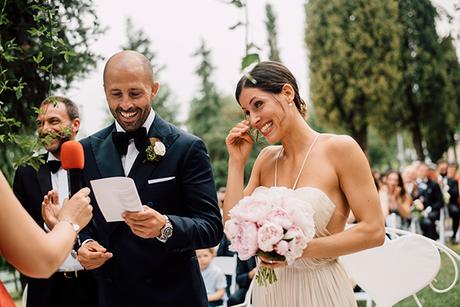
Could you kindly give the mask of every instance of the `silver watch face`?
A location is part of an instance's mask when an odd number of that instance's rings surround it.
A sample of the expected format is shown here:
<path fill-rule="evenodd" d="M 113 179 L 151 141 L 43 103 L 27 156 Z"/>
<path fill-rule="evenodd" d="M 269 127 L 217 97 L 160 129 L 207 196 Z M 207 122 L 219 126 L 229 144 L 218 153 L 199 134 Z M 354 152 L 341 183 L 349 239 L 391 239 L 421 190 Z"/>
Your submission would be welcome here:
<path fill-rule="evenodd" d="M 171 226 L 167 225 L 163 228 L 162 233 L 162 237 L 164 238 L 168 238 L 172 236 L 172 234 L 173 230 Z"/>

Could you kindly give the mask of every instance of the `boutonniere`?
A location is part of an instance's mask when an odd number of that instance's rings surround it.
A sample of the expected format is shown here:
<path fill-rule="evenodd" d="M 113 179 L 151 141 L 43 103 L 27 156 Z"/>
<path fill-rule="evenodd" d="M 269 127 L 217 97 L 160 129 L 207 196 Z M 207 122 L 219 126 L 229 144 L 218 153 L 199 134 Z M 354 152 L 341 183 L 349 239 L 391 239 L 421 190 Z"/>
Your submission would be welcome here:
<path fill-rule="evenodd" d="M 151 162 L 157 162 L 164 156 L 166 152 L 166 148 L 164 144 L 160 141 L 160 139 L 154 137 L 150 137 L 149 139 L 148 137 L 149 144 L 146 149 L 145 151 L 146 155 L 146 161 Z"/>

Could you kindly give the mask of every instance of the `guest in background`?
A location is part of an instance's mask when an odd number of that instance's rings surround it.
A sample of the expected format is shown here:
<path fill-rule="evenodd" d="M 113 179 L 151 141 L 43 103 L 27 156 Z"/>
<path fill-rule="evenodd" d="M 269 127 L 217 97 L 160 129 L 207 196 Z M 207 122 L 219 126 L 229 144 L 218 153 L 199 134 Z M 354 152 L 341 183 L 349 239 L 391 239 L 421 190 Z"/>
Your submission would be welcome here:
<path fill-rule="evenodd" d="M 408 226 L 407 220 L 410 215 L 410 207 L 412 202 L 412 198 L 407 192 L 404 186 L 400 173 L 394 170 L 390 170 L 386 172 L 386 183 L 383 184 L 379 192 L 382 208 L 385 208 L 384 215 L 386 219 L 386 225 L 390 227 L 401 228 Z"/>
<path fill-rule="evenodd" d="M 28 165 L 19 167 L 16 172 L 13 187 L 14 192 L 22 205 L 32 217 L 38 225 L 47 231 L 52 230 L 58 222 L 58 215 L 64 199 L 68 198 L 69 191 L 67 173 L 61 166 L 61 145 L 68 140 L 75 140 L 80 126 L 79 111 L 77 105 L 68 98 L 57 96 L 45 99 L 40 106 L 37 118 L 38 125 L 37 129 L 38 135 L 47 152 L 42 157 L 46 162 L 37 170 Z M 97 306 L 97 286 L 91 272 L 85 270 L 74 256 L 68 255 L 67 259 L 62 263 L 57 272 L 47 279 L 26 278 L 27 288 L 27 307 L 41 306 L 45 307 L 56 306 Z M 45 196 L 48 200 L 42 205 Z M 47 194 L 52 189 L 54 193 Z"/>
<path fill-rule="evenodd" d="M 436 230 L 435 221 L 440 219 L 440 211 L 444 204 L 443 196 L 439 185 L 428 177 L 429 167 L 425 163 L 421 162 L 417 169 L 417 192 L 415 195 L 414 199 L 420 199 L 424 207 L 424 218 L 421 220 L 420 225 L 424 236 L 426 236 L 434 240 L 438 240 L 439 236 Z"/>
<path fill-rule="evenodd" d="M 458 240 L 456 239 L 457 233 L 459 227 L 460 215 L 460 207 L 459 186 L 459 182 L 457 174 L 457 170 L 458 166 L 456 163 L 449 163 L 448 165 L 446 174 L 447 182 L 449 197 L 448 207 L 449 215 L 452 219 L 452 236 L 450 240 L 452 244 L 459 244 Z"/>
<path fill-rule="evenodd" d="M 220 268 L 213 264 L 212 261 L 215 256 L 215 250 L 212 248 L 205 249 L 201 249 L 196 251 L 201 273 L 204 281 L 207 293 L 208 302 L 208 306 L 221 306 L 226 298 L 225 290 L 227 286 L 225 275 Z"/>

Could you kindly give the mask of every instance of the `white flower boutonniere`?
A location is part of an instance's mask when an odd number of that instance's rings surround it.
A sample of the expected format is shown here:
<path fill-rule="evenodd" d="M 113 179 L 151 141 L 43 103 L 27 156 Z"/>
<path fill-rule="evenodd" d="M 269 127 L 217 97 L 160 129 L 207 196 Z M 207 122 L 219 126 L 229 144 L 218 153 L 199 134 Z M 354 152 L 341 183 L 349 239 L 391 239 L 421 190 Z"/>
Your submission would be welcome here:
<path fill-rule="evenodd" d="M 153 137 L 148 138 L 150 144 L 148 146 L 145 151 L 146 155 L 146 160 L 150 162 L 157 162 L 164 156 L 166 152 L 166 148 L 164 144 L 157 138 Z"/>

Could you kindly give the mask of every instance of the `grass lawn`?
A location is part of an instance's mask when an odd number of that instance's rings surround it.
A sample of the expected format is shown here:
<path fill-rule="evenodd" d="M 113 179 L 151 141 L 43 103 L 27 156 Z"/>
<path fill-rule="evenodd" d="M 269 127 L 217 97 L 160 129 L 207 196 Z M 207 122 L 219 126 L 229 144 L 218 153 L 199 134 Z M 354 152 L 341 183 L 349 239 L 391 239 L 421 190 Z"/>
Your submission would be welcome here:
<path fill-rule="evenodd" d="M 424 307 L 460 307 L 460 283 L 458 279 L 455 287 L 446 293 L 436 293 L 428 286 L 417 293 L 418 298 Z M 452 283 L 454 275 L 454 268 L 449 258 L 443 253 L 441 253 L 442 257 L 441 268 L 437 276 L 437 282 L 433 283 L 436 288 L 441 289 L 445 288 Z M 398 303 L 393 307 L 416 307 L 417 305 L 413 297 L 411 296 Z M 448 245 L 448 247 L 455 251 L 458 254 L 460 254 L 460 245 Z M 359 302 L 359 307 L 364 307 L 366 302 Z M 460 270 L 460 264 L 458 261 L 457 264 Z"/>

